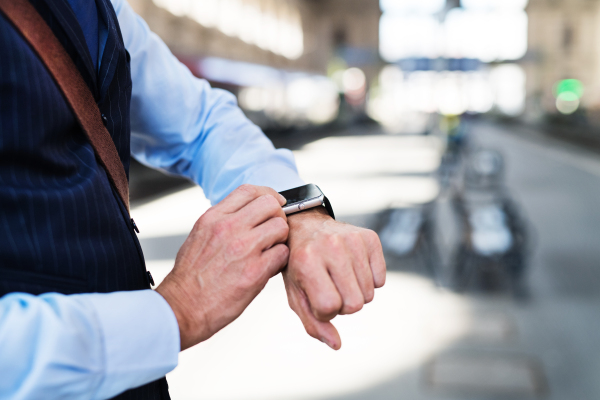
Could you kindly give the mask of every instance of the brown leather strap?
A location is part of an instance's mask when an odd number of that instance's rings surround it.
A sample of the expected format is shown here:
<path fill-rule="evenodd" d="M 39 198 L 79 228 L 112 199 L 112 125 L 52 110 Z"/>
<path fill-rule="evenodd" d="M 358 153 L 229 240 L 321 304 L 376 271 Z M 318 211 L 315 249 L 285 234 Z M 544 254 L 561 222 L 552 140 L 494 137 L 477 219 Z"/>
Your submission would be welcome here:
<path fill-rule="evenodd" d="M 0 0 L 0 9 L 30 45 L 45 65 L 59 87 L 92 145 L 98 159 L 105 169 L 111 183 L 115 188 L 129 212 L 129 189 L 126 174 L 113 141 L 102 121 L 100 112 L 91 92 L 71 59 L 51 30 L 37 11 L 27 0 Z"/>

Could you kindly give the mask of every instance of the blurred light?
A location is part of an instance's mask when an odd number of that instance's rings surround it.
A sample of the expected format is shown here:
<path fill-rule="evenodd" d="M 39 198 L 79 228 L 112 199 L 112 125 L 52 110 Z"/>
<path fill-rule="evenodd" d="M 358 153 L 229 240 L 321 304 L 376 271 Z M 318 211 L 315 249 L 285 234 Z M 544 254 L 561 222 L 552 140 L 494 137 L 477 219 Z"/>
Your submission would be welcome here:
<path fill-rule="evenodd" d="M 243 109 L 256 112 L 262 111 L 266 109 L 269 104 L 269 94 L 267 89 L 259 87 L 249 87 L 241 89 L 238 96 L 240 105 Z"/>
<path fill-rule="evenodd" d="M 283 120 L 297 122 L 310 122 L 316 124 L 323 124 L 331 121 L 336 118 L 339 107 L 339 102 L 337 86 L 327 78 L 315 76 L 305 76 L 300 78 L 292 79 L 287 85 L 283 83 L 262 87 L 247 87 L 241 89 L 238 96 L 240 105 L 244 110 L 256 112 L 263 112 L 270 118 L 274 120 Z"/>
<path fill-rule="evenodd" d="M 438 81 L 438 74 L 431 71 L 417 71 L 407 76 L 406 87 L 407 90 L 410 94 L 407 99 L 409 108 L 413 111 L 417 111 L 429 113 L 437 111 L 437 107 L 434 95 L 436 86 Z"/>
<path fill-rule="evenodd" d="M 454 9 L 448 13 L 444 27 L 445 31 L 445 56 L 452 58 L 474 58 L 486 62 L 521 59 L 527 52 L 528 18 L 524 11 L 489 11 Z"/>
<path fill-rule="evenodd" d="M 242 3 L 238 0 L 220 0 L 220 4 L 218 26 L 219 30 L 229 36 L 239 36 L 238 28 L 240 27 L 241 19 Z"/>
<path fill-rule="evenodd" d="M 177 0 L 173 1 L 167 0 L 154 0 L 154 3 L 158 6 L 166 9 L 174 15 L 182 17 L 186 15 L 189 12 L 191 12 L 191 8 L 192 2 L 189 0 Z"/>
<path fill-rule="evenodd" d="M 275 2 L 262 0 L 153 0 L 156 5 L 165 9 L 177 16 L 186 16 L 208 28 L 216 28 L 228 36 L 237 37 L 247 43 L 256 45 L 263 49 L 285 57 L 289 59 L 297 59 L 304 54 L 304 38 L 301 17 L 297 8 L 286 2 Z"/>
<path fill-rule="evenodd" d="M 380 22 L 380 54 L 387 62 L 394 62 L 402 58 L 419 57 L 436 58 L 439 54 L 440 24 L 436 18 L 432 16 L 422 15 L 401 15 L 384 13 Z"/>
<path fill-rule="evenodd" d="M 558 94 L 556 102 L 556 106 L 558 110 L 561 114 L 568 115 L 572 114 L 577 111 L 580 105 L 580 100 L 578 96 L 572 92 L 569 91 Z"/>
<path fill-rule="evenodd" d="M 473 72 L 468 74 L 468 83 L 466 88 L 468 100 L 468 111 L 476 113 L 485 113 L 491 111 L 494 105 L 494 94 L 492 86 L 489 81 L 489 77 L 482 73 L 478 72 Z"/>
<path fill-rule="evenodd" d="M 491 72 L 491 80 L 495 93 L 495 101 L 499 111 L 510 116 L 516 116 L 520 114 L 524 111 L 525 103 L 525 87 L 526 77 L 523 68 L 515 64 L 506 64 L 494 68 Z"/>
<path fill-rule="evenodd" d="M 294 80 L 287 86 L 286 102 L 290 113 L 289 118 L 299 120 L 304 119 L 316 124 L 322 124 L 332 121 L 337 115 L 339 107 L 339 101 L 337 87 L 331 80 L 323 77 L 307 77 Z"/>
<path fill-rule="evenodd" d="M 287 96 L 287 104 L 291 106 L 294 109 L 301 111 L 308 109 L 312 103 L 314 94 L 317 89 L 313 81 L 309 78 L 300 78 L 302 79 L 297 79 L 288 85 Z"/>
<path fill-rule="evenodd" d="M 351 68 L 346 70 L 343 74 L 342 79 L 343 88 L 345 93 L 351 92 L 364 91 L 366 84 L 366 78 L 364 73 L 361 69 L 357 68 Z"/>
<path fill-rule="evenodd" d="M 197 186 L 162 197 L 158 199 L 137 207 L 132 208 L 132 216 L 134 216 L 137 224 L 141 227 L 139 237 L 141 239 L 145 239 L 168 236 L 185 235 L 189 234 L 198 218 L 211 206 L 209 200 L 205 197 L 201 188 Z"/>
<path fill-rule="evenodd" d="M 262 17 L 261 9 L 254 4 L 250 3 L 245 3 L 243 12 L 244 18 L 242 18 L 240 28 L 240 33 L 239 37 L 245 42 L 251 44 L 257 44 L 258 42 L 261 31 Z"/>
<path fill-rule="evenodd" d="M 440 190 L 439 183 L 435 177 L 407 176 L 402 176 L 355 178 L 340 178 L 332 179 L 324 178 L 319 175 L 311 181 L 318 181 L 320 186 L 327 194 L 332 203 L 336 205 L 336 215 L 344 216 L 363 215 L 378 212 L 385 209 L 432 203 L 439 196 Z M 359 192 L 355 189 L 359 187 Z"/>
<path fill-rule="evenodd" d="M 523 10 L 504 10 L 492 11 L 479 9 L 473 10 L 456 8 L 449 11 L 442 25 L 436 17 L 428 15 L 383 13 L 380 23 L 380 54 L 385 61 L 392 62 L 408 58 L 427 58 L 431 59 L 440 57 L 477 59 L 486 62 L 521 59 L 526 53 L 528 44 L 528 16 Z"/>
<path fill-rule="evenodd" d="M 219 15 L 219 0 L 205 0 L 201 1 L 193 1 L 190 8 L 189 13 L 190 18 L 195 20 L 202 25 L 210 28 L 215 27 L 218 21 Z M 155 3 L 164 7 L 168 9 L 167 2 L 163 0 L 159 2 L 155 0 Z"/>
<path fill-rule="evenodd" d="M 445 115 L 459 115 L 465 112 L 480 113 L 490 112 L 495 103 L 495 92 L 490 75 L 487 71 L 451 72 L 418 71 L 410 73 L 405 73 L 398 67 L 394 65 L 388 65 L 382 69 L 379 78 L 379 84 L 376 91 L 372 91 L 368 99 L 367 110 L 370 116 L 388 128 L 392 128 L 403 123 L 407 113 L 426 113 L 439 112 Z"/>
<path fill-rule="evenodd" d="M 474 250 L 479 254 L 486 256 L 490 256 L 496 254 L 502 254 L 509 250 L 512 245 L 513 241 L 512 235 L 507 225 L 506 217 L 502 209 L 495 205 L 487 206 L 473 209 L 468 218 L 473 229 L 472 236 Z"/>
<path fill-rule="evenodd" d="M 227 83 L 245 87 L 250 86 L 267 86 L 281 81 L 281 73 L 276 69 L 271 67 L 255 64 L 245 62 L 235 61 L 214 57 L 208 57 L 199 61 L 199 68 L 203 76 L 210 80 L 218 82 Z"/>
<path fill-rule="evenodd" d="M 576 79 L 568 79 L 558 82 L 555 86 L 555 96 L 557 97 L 556 104 L 557 110 L 564 115 L 568 115 L 572 114 L 579 109 L 581 102 L 581 98 L 584 92 L 584 88 L 582 82 Z"/>
<path fill-rule="evenodd" d="M 564 93 L 571 93 L 575 95 L 580 100 L 583 95 L 584 90 L 582 82 L 576 79 L 567 79 L 561 81 L 557 83 L 555 90 L 555 94 L 558 98 L 558 96 Z"/>
<path fill-rule="evenodd" d="M 446 0 L 380 0 L 380 7 L 382 11 L 387 13 L 400 12 L 414 12 L 432 14 L 439 12 L 445 7 Z"/>
<path fill-rule="evenodd" d="M 461 4 L 463 8 L 477 10 L 494 11 L 505 10 L 516 11 L 520 11 L 524 10 L 528 3 L 528 0 L 461 0 Z"/>
<path fill-rule="evenodd" d="M 394 136 L 383 135 L 377 136 L 333 138 L 322 139 L 307 145 L 294 153 L 303 175 L 334 179 L 346 176 L 366 178 L 378 175 L 421 174 L 434 173 L 439 167 L 444 144 L 438 138 L 430 136 Z"/>
<path fill-rule="evenodd" d="M 379 77 L 379 81 L 380 85 L 387 88 L 389 87 L 393 87 L 402 83 L 404 79 L 404 75 L 401 69 L 394 65 L 386 65 L 382 70 Z"/>
<path fill-rule="evenodd" d="M 436 88 L 436 96 L 439 112 L 444 115 L 460 115 L 467 111 L 468 101 L 465 92 L 462 90 L 463 86 L 463 73 L 457 72 L 445 72 Z"/>
<path fill-rule="evenodd" d="M 380 237 L 381 243 L 384 249 L 393 253 L 398 256 L 405 256 L 414 250 L 420 236 L 423 219 L 423 212 L 418 208 L 408 208 L 404 209 L 397 209 L 391 212 L 387 225 L 381 230 Z"/>
<path fill-rule="evenodd" d="M 428 203 L 436 199 L 439 194 L 439 184 L 433 176 L 404 176 L 400 174 L 433 174 L 439 167 L 444 144 L 438 137 L 423 136 L 413 137 L 380 135 L 382 136 L 327 138 L 311 143 L 300 150 L 294 152 L 299 170 L 306 181 L 318 181 L 320 186 L 336 206 L 336 215 L 357 215 L 380 211 L 389 207 Z"/>

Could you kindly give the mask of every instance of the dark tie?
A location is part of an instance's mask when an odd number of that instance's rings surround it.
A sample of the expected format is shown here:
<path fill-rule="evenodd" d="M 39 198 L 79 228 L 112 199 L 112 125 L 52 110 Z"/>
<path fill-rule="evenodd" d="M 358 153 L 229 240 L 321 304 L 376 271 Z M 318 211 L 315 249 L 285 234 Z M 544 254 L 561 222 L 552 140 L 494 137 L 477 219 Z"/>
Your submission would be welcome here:
<path fill-rule="evenodd" d="M 94 66 L 98 71 L 99 41 L 99 26 L 98 13 L 95 0 L 67 0 L 74 12 L 84 34 L 85 38 Z"/>

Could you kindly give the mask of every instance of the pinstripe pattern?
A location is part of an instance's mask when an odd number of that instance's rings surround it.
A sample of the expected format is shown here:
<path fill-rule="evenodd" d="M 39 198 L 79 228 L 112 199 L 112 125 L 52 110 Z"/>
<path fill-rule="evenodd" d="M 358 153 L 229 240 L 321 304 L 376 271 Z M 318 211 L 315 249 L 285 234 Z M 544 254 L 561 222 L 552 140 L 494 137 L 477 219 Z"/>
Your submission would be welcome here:
<path fill-rule="evenodd" d="M 41 62 L 4 17 L 0 15 L 0 296 L 15 291 L 32 293 L 57 292 L 63 293 L 106 292 L 149 288 L 142 252 L 124 206 L 110 185 L 105 172 L 98 164 L 93 151 L 57 87 Z M 129 106 L 131 94 L 129 56 L 124 47 L 115 13 L 108 0 L 97 0 L 100 17 L 106 22 L 109 32 L 100 70 L 96 77 L 82 31 L 66 0 L 31 0 L 33 4 L 49 25 L 75 63 L 95 97 L 101 111 L 107 118 L 107 128 L 118 150 L 121 160 L 128 172 L 130 148 Z M 163 379 L 119 395 L 116 399 L 168 399 L 166 380 Z"/>

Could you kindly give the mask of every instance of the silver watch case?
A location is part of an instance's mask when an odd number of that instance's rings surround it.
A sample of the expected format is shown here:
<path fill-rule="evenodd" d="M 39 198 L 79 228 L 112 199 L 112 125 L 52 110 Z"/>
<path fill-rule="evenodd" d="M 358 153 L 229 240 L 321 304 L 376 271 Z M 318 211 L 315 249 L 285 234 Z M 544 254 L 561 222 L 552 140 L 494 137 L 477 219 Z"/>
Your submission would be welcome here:
<path fill-rule="evenodd" d="M 313 208 L 324 205 L 324 196 L 322 193 L 320 196 L 310 199 L 299 202 L 286 205 L 283 208 L 284 213 L 287 215 L 293 214 L 304 210 Z"/>

